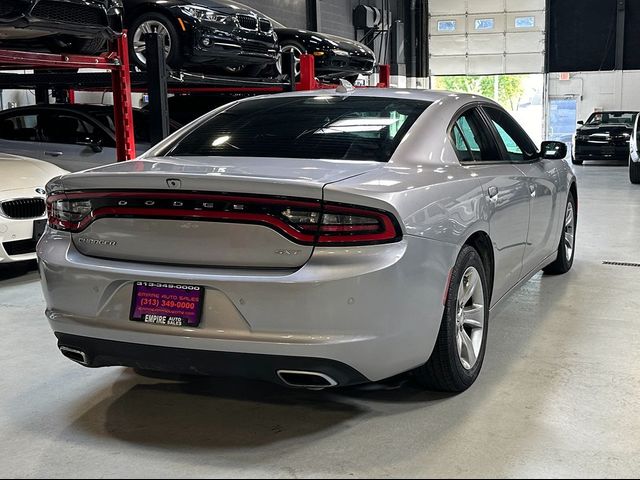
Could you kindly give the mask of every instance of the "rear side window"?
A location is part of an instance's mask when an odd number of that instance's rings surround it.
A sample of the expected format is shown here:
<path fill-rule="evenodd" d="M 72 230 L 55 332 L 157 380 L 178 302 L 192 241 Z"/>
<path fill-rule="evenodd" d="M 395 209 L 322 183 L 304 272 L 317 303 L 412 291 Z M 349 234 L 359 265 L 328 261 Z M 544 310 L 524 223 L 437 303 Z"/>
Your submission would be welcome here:
<path fill-rule="evenodd" d="M 431 103 L 421 101 L 391 98 L 320 95 L 316 97 L 262 98 L 239 103 L 217 114 L 178 140 L 164 151 L 164 155 L 187 156 L 232 156 L 329 159 L 342 160 L 387 162 L 409 129 Z"/>
<path fill-rule="evenodd" d="M 451 139 L 459 159 L 462 162 L 496 161 L 499 157 L 495 147 L 495 144 L 487 133 L 482 119 L 476 109 L 471 109 L 464 112 L 458 119 L 452 128 L 451 133 Z"/>
<path fill-rule="evenodd" d="M 28 114 L 24 115 L 19 115 L 8 117 L 6 117 L 0 121 L 0 138 L 7 140 L 36 142 L 38 139 L 37 129 L 39 121 L 37 114 Z"/>

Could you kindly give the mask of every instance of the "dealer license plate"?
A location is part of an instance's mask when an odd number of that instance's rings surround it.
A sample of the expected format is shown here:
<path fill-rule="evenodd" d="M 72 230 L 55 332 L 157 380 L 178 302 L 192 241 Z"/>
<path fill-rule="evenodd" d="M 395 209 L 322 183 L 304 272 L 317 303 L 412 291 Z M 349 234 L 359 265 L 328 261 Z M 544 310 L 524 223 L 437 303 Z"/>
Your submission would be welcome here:
<path fill-rule="evenodd" d="M 138 281 L 134 283 L 131 314 L 130 320 L 140 322 L 162 325 L 184 327 L 196 327 L 200 325 L 204 295 L 204 288 L 199 286 L 149 282 Z"/>

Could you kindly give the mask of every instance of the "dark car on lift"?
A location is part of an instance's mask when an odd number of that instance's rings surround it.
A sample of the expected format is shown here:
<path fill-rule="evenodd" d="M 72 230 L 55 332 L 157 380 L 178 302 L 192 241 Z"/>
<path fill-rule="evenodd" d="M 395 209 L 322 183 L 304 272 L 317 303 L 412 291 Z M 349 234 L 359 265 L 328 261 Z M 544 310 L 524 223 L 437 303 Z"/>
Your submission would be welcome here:
<path fill-rule="evenodd" d="M 580 165 L 586 160 L 602 160 L 625 161 L 630 157 L 630 140 L 633 133 L 633 129 L 638 112 L 634 111 L 603 111 L 593 113 L 586 122 L 577 122 L 581 126 L 576 130 L 572 160 L 573 164 Z"/>
<path fill-rule="evenodd" d="M 113 39 L 122 29 L 122 0 L 0 0 L 0 42 L 4 47 L 22 46 L 36 40 L 47 45 L 50 49 L 91 55 L 100 53 L 105 50 L 107 40 Z"/>
<path fill-rule="evenodd" d="M 141 69 L 146 68 L 145 34 L 155 31 L 159 34 L 169 66 L 175 69 L 184 67 L 206 69 L 214 67 L 227 73 L 255 76 L 270 65 L 275 65 L 279 58 L 280 52 L 276 34 L 270 19 L 248 7 L 230 0 L 124 0 L 125 12 L 125 26 L 128 30 L 132 64 Z"/>
<path fill-rule="evenodd" d="M 300 75 L 300 55 L 309 53 L 315 57 L 316 76 L 324 80 L 334 80 L 343 78 L 354 84 L 359 75 L 368 75 L 372 73 L 376 63 L 376 58 L 374 52 L 362 43 L 334 35 L 286 27 L 278 22 L 272 19 L 282 51 L 284 65 L 282 69 L 287 73 L 289 67 L 287 62 L 292 52 L 294 57 L 296 77 Z"/>

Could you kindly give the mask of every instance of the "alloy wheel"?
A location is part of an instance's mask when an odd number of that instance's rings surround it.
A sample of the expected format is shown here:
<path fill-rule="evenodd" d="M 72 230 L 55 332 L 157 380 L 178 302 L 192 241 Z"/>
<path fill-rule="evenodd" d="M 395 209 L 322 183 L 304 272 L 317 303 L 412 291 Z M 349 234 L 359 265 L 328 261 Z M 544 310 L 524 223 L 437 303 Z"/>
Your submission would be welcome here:
<path fill-rule="evenodd" d="M 568 202 L 565 219 L 564 228 L 564 242 L 566 253 L 566 257 L 569 262 L 573 258 L 573 254 L 575 242 L 575 221 L 574 208 L 572 203 Z"/>
<path fill-rule="evenodd" d="M 285 60 L 289 58 L 290 53 L 293 53 L 294 61 L 294 70 L 296 79 L 300 76 L 301 70 L 301 57 L 303 53 L 299 48 L 293 45 L 287 45 L 282 48 L 282 52 L 280 56 L 278 61 L 280 65 L 278 65 L 278 69 L 283 72 L 283 67 Z M 288 73 L 287 71 L 283 73 Z"/>
<path fill-rule="evenodd" d="M 164 52 L 165 58 L 168 58 L 171 52 L 172 46 L 172 40 L 168 29 L 162 22 L 155 20 L 149 20 L 140 24 L 136 30 L 133 37 L 133 46 L 136 57 L 142 64 L 146 64 L 146 51 L 145 34 L 150 33 L 157 32 L 161 43 L 164 47 Z"/>
<path fill-rule="evenodd" d="M 483 345 L 485 322 L 485 301 L 482 281 L 478 270 L 474 267 L 468 267 L 464 274 L 458 290 L 456 316 L 456 340 L 458 357 L 463 367 L 467 370 L 472 370 L 477 363 Z"/>

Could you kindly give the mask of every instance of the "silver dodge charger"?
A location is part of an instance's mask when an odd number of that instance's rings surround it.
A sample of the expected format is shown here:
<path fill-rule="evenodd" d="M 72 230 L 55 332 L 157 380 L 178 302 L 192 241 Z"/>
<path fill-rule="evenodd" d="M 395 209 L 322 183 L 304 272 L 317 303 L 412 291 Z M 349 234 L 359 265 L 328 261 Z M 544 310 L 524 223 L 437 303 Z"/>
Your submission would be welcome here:
<path fill-rule="evenodd" d="M 377 381 L 408 371 L 427 389 L 456 392 L 469 388 L 479 375 L 485 353 L 490 312 L 516 288 L 540 270 L 553 274 L 566 273 L 573 264 L 578 201 L 575 176 L 565 160 L 565 144 L 545 141 L 540 150 L 501 106 L 481 97 L 449 93 L 392 89 L 357 90 L 340 86 L 337 90 L 256 97 L 223 106 L 175 133 L 139 159 L 60 177 L 47 185 L 49 226 L 37 247 L 48 317 L 63 355 L 87 367 L 126 366 L 143 370 L 217 376 L 238 376 L 315 389 Z"/>

